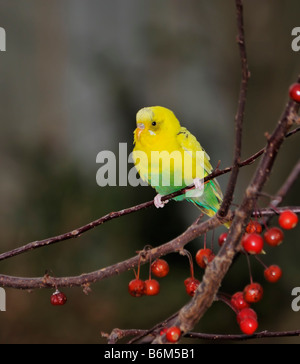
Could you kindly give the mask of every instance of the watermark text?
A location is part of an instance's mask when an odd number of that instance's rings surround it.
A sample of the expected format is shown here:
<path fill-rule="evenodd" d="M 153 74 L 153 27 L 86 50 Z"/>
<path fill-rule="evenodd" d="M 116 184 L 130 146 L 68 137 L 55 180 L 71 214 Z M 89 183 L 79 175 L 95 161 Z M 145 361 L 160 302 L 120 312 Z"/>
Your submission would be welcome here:
<path fill-rule="evenodd" d="M 6 32 L 4 28 L 0 27 L 0 51 L 6 51 Z"/>
<path fill-rule="evenodd" d="M 292 296 L 297 296 L 292 300 L 291 307 L 294 312 L 296 312 L 300 311 L 300 287 L 294 287 L 291 293 Z"/>
<path fill-rule="evenodd" d="M 148 186 L 147 180 L 153 187 L 158 186 L 163 187 L 174 186 L 178 187 L 185 186 L 192 184 L 195 178 L 202 180 L 204 177 L 204 169 L 205 155 L 204 151 L 193 151 L 189 150 L 179 151 L 175 150 L 170 152 L 163 150 L 146 153 L 140 150 L 132 152 L 128 155 L 127 148 L 127 143 L 119 143 L 119 150 L 118 157 L 111 151 L 106 150 L 99 152 L 96 158 L 96 163 L 101 164 L 96 174 L 96 181 L 99 186 L 125 186 L 129 185 L 134 187 L 139 186 Z M 129 170 L 128 166 L 129 164 L 134 164 Z"/>
<path fill-rule="evenodd" d="M 6 293 L 4 289 L 5 288 L 0 287 L 0 311 L 6 311 Z"/>
<path fill-rule="evenodd" d="M 294 52 L 298 52 L 300 49 L 300 27 L 294 27 L 292 30 L 291 35 L 295 37 L 292 41 L 291 45 L 292 49 Z"/>

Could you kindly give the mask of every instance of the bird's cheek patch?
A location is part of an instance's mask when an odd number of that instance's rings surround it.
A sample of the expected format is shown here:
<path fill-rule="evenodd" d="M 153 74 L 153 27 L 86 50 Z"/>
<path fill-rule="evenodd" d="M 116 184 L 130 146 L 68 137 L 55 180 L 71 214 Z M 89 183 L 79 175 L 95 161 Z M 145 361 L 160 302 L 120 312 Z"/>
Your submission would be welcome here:
<path fill-rule="evenodd" d="M 138 140 L 140 139 L 141 134 L 145 128 L 145 125 L 142 123 L 137 123 L 136 135 Z"/>

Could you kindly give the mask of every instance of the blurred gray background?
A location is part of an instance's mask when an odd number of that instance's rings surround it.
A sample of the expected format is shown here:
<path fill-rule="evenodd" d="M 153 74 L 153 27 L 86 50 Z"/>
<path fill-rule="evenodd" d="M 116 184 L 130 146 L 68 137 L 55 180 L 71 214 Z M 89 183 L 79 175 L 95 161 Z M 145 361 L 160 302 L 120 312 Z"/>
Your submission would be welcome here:
<path fill-rule="evenodd" d="M 99 187 L 96 183 L 97 164 L 96 157 L 101 150 L 110 150 L 117 154 L 119 143 L 128 143 L 128 155 L 131 151 L 136 112 L 143 106 L 160 105 L 172 109 L 180 120 L 198 139 L 210 155 L 213 166 L 221 159 L 221 167 L 230 166 L 233 154 L 234 119 L 241 75 L 238 49 L 236 43 L 236 21 L 234 1 L 174 0 L 51 0 L 0 0 L 0 24 L 7 32 L 7 51 L 0 53 L 0 93 L 1 115 L 0 152 L 1 169 L 0 190 L 0 221 L 1 253 L 34 240 L 42 239 L 72 230 L 105 214 L 152 199 L 156 193 L 149 187 Z M 0 312 L 0 343 L 106 343 L 100 336 L 101 331 L 109 332 L 114 328 L 148 328 L 172 314 L 189 300 L 182 282 L 189 274 L 188 259 L 175 253 L 166 257 L 170 265 L 170 274 L 161 281 L 161 294 L 155 297 L 132 298 L 127 291 L 127 284 L 134 276 L 133 271 L 92 285 L 92 292 L 86 296 L 80 288 L 64 289 L 69 301 L 64 307 L 51 307 L 50 302 L 51 289 L 24 291 L 7 289 L 7 312 Z M 161 211 L 152 208 L 112 221 L 76 239 L 40 249 L 1 262 L 1 273 L 25 277 L 42 276 L 47 270 L 56 276 L 71 276 L 95 270 L 129 258 L 148 244 L 156 246 L 178 236 L 200 213 L 192 204 L 171 202 Z M 273 130 L 288 99 L 288 88 L 300 72 L 300 54 L 291 50 L 291 30 L 299 24 L 299 0 L 277 0 L 271 1 L 245 0 L 245 21 L 247 48 L 251 73 L 243 139 L 243 157 L 247 157 L 265 145 L 264 132 Z M 262 283 L 265 289 L 264 299 L 254 307 L 259 314 L 259 330 L 291 330 L 300 328 L 300 314 L 291 310 L 291 289 L 300 285 L 299 266 L 299 229 L 287 233 L 284 243 L 276 249 L 268 249 L 263 259 L 266 264 L 279 264 L 283 270 L 282 280 L 275 285 L 264 282 L 262 266 L 251 259 L 253 279 Z M 217 333 L 240 333 L 233 312 L 222 303 L 215 303 L 194 330 Z M 299 138 L 295 135 L 284 144 L 265 191 L 274 195 L 299 157 Z M 229 293 L 241 290 L 250 281 L 246 260 L 242 257 L 232 268 L 224 282 L 222 290 Z M 258 163 L 241 170 L 234 203 L 238 203 Z M 288 195 L 285 203 L 299 205 L 299 183 Z M 187 246 L 194 253 L 204 244 L 201 237 Z M 299 342 L 298 338 L 268 340 L 272 342 Z M 143 266 L 140 273 L 143 279 L 148 278 L 148 266 Z M 225 190 L 228 175 L 218 179 Z M 258 202 L 261 207 L 268 205 L 268 199 L 263 198 Z M 202 270 L 195 266 L 197 279 L 201 279 Z M 215 239 L 224 228 L 215 232 Z"/>

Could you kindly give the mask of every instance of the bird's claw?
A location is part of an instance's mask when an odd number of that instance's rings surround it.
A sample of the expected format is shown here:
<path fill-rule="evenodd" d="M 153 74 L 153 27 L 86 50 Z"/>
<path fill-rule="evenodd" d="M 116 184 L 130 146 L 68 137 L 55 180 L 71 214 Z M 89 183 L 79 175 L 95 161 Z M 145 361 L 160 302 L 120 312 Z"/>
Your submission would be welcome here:
<path fill-rule="evenodd" d="M 197 178 L 193 179 L 193 180 L 195 188 L 192 189 L 187 191 L 186 194 L 187 197 L 194 198 L 201 197 L 203 193 L 204 189 L 204 184 L 203 179 Z"/>
<path fill-rule="evenodd" d="M 169 202 L 168 200 L 162 201 L 161 202 L 162 195 L 158 194 L 157 194 L 154 199 L 154 204 L 156 208 L 163 208 L 165 204 Z"/>
<path fill-rule="evenodd" d="M 201 191 L 204 189 L 204 184 L 203 179 L 197 178 L 196 177 L 193 181 L 195 186 L 195 189 L 197 189 Z"/>

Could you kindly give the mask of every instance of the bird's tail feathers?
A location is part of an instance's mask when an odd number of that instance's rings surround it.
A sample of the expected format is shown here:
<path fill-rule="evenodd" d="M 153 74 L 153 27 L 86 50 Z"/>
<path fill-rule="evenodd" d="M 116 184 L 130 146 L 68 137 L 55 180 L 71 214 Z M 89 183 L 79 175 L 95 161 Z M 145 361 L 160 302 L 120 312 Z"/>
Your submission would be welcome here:
<path fill-rule="evenodd" d="M 188 199 L 187 200 L 195 204 L 202 212 L 210 217 L 214 216 L 217 212 L 219 209 L 222 202 L 222 198 L 223 198 L 222 192 L 218 183 L 216 180 L 211 180 L 205 187 L 204 193 L 203 194 L 200 198 Z M 229 229 L 231 225 L 231 222 L 228 222 L 224 224 L 224 226 Z"/>

